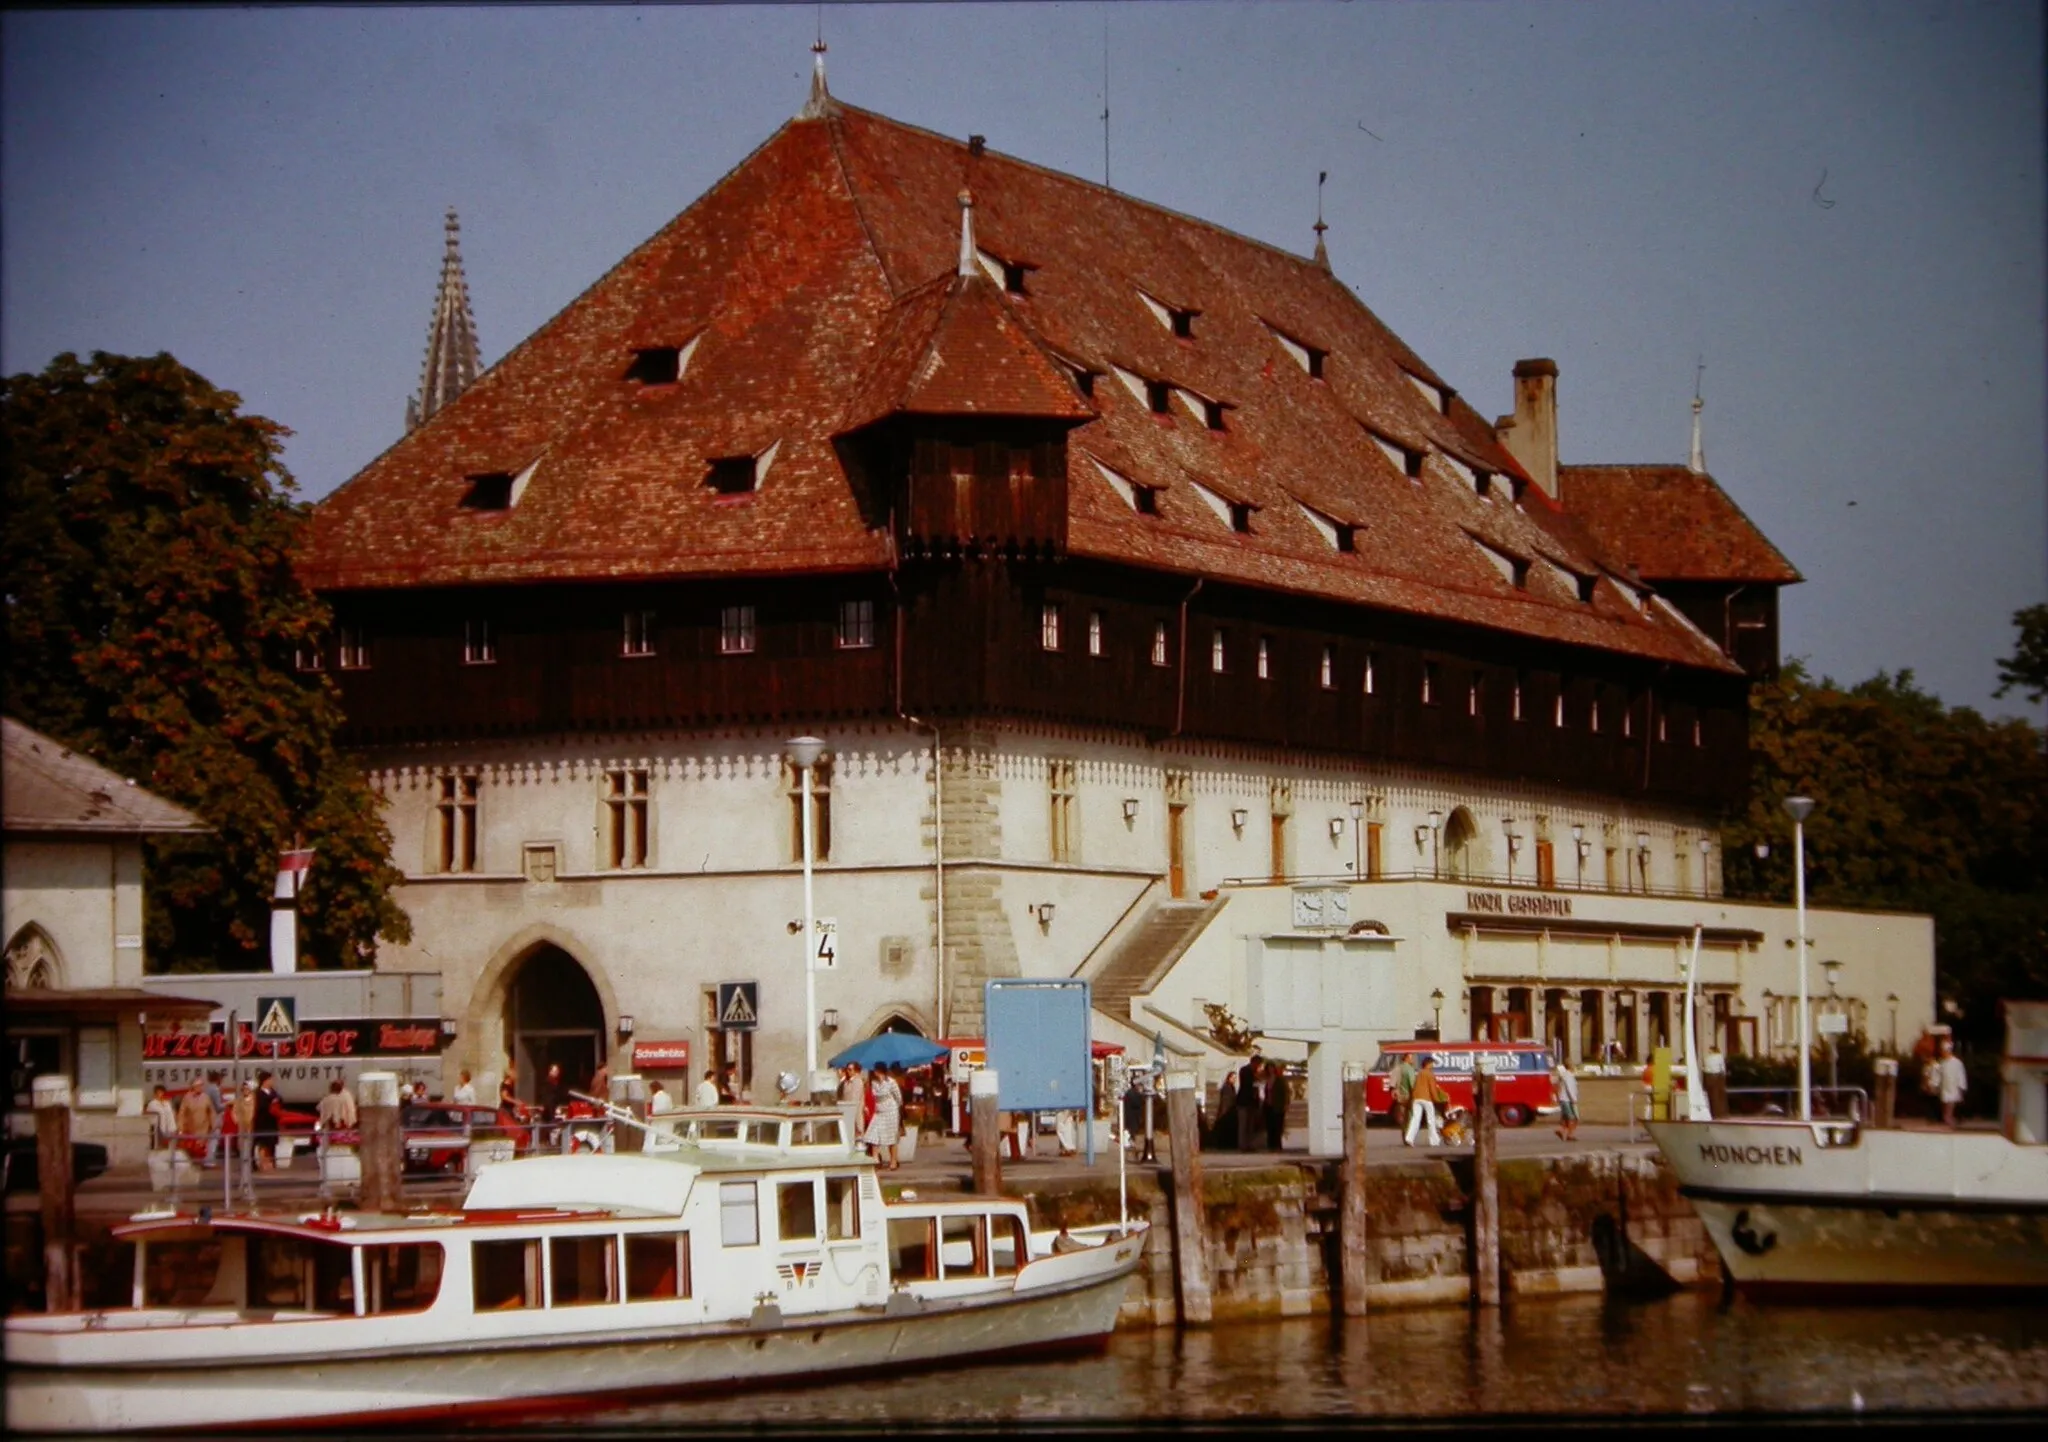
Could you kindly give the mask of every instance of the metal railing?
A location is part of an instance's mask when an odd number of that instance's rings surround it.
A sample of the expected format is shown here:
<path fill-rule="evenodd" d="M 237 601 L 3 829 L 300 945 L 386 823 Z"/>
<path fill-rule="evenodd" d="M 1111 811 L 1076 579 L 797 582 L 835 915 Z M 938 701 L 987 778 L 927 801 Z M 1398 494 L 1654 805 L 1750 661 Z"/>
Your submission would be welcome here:
<path fill-rule="evenodd" d="M 1798 1087 L 1748 1087 L 1727 1089 L 1728 1106 L 1715 1119 L 1749 1117 L 1796 1118 L 1799 1114 Z M 1859 1086 L 1812 1087 L 1812 1119 L 1866 1124 L 1872 1113 L 1867 1092 Z M 1646 1140 L 1652 1093 L 1646 1086 L 1629 1092 L 1629 1142 Z M 1681 1089 L 1673 1088 L 1672 1116 L 1682 1120 Z"/>
<path fill-rule="evenodd" d="M 1268 875 L 1223 878 L 1219 886 L 1235 889 L 1350 884 L 1370 885 L 1423 882 L 1490 889 L 1503 889 L 1625 897 L 1697 900 L 1722 896 L 1721 891 L 1707 891 L 1698 886 L 1676 887 L 1645 885 L 1611 887 L 1589 875 L 1582 881 L 1575 875 L 1560 875 L 1547 885 L 1540 885 L 1532 868 L 1518 867 L 1513 875 L 1469 869 L 1453 875 L 1448 868 L 1433 870 L 1427 866 L 1405 870 L 1387 868 L 1361 879 L 1347 870 L 1333 874 L 1289 874 L 1278 879 Z"/>

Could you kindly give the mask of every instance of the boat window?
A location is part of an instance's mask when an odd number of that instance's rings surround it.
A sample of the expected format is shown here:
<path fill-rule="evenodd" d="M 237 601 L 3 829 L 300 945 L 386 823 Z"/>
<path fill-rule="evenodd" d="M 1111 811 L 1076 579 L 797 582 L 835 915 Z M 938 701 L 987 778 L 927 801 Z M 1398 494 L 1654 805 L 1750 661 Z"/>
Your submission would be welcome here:
<path fill-rule="evenodd" d="M 860 1181 L 859 1175 L 827 1175 L 826 1180 L 828 1240 L 858 1239 L 861 1235 L 859 1199 Z"/>
<path fill-rule="evenodd" d="M 887 1224 L 891 1279 L 898 1283 L 936 1279 L 937 1275 L 933 1220 L 927 1218 L 891 1218 Z"/>
<path fill-rule="evenodd" d="M 828 1118 L 819 1118 L 798 1120 L 791 1123 L 791 1145 L 843 1145 L 840 1117 L 836 1116 Z"/>
<path fill-rule="evenodd" d="M 443 1270 L 443 1248 L 438 1242 L 365 1246 L 363 1251 L 368 1314 L 381 1314 L 426 1310 L 438 1296 Z"/>
<path fill-rule="evenodd" d="M 626 1297 L 629 1302 L 686 1298 L 691 1295 L 688 1232 L 627 1235 L 625 1239 L 626 1271 Z"/>
<path fill-rule="evenodd" d="M 612 1303 L 617 1300 L 616 1236 L 611 1235 L 554 1237 L 549 1240 L 550 1304 L 555 1307 Z"/>
<path fill-rule="evenodd" d="M 540 1254 L 537 1240 L 511 1239 L 473 1242 L 472 1246 L 473 1302 L 476 1312 L 536 1308 L 541 1305 Z"/>
<path fill-rule="evenodd" d="M 256 1309 L 315 1310 L 354 1313 L 352 1249 L 344 1245 L 314 1244 L 292 1237 L 252 1236 L 248 1239 L 249 1306 Z"/>
<path fill-rule="evenodd" d="M 988 1257 L 982 1216 L 948 1216 L 941 1219 L 943 1277 L 947 1279 L 964 1276 L 988 1276 Z"/>
<path fill-rule="evenodd" d="M 215 1289 L 216 1279 L 223 1269 L 223 1242 L 217 1238 L 187 1241 L 148 1241 L 145 1245 L 143 1306 L 192 1307 L 207 1302 Z"/>
<path fill-rule="evenodd" d="M 993 1273 L 998 1276 L 1014 1275 L 1018 1271 L 1021 1261 L 1029 1254 L 1021 1220 L 1013 1216 L 991 1217 L 991 1256 Z"/>
<path fill-rule="evenodd" d="M 721 1242 L 725 1247 L 756 1246 L 760 1241 L 757 1202 L 757 1183 L 750 1181 L 740 1182 L 724 1182 L 720 1185 Z"/>
<path fill-rule="evenodd" d="M 740 1141 L 744 1133 L 744 1123 L 738 1118 L 707 1117 L 692 1123 L 690 1130 L 692 1136 L 699 1141 Z"/>
<path fill-rule="evenodd" d="M 778 1236 L 785 1240 L 814 1240 L 818 1237 L 817 1208 L 814 1181 L 808 1178 L 800 1181 L 777 1183 Z"/>

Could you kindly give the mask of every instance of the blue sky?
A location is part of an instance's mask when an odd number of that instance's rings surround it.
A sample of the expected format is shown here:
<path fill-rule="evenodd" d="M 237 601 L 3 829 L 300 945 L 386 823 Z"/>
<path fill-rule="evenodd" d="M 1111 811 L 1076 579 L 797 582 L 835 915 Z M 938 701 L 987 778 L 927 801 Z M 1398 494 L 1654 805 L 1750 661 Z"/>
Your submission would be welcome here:
<path fill-rule="evenodd" d="M 2017 4 L 1471 3 L 828 5 L 821 7 L 832 89 L 842 100 L 1094 180 L 1103 178 L 1104 36 L 1109 52 L 1110 179 L 1119 189 L 1288 248 L 1311 249 L 1318 171 L 1336 273 L 1483 413 L 1508 411 L 1515 359 L 1557 360 L 1565 462 L 1683 461 L 1696 362 L 1705 358 L 1706 458 L 1714 475 L 1808 578 L 1785 596 L 1785 651 L 1844 681 L 1907 666 L 1948 701 L 2019 715 L 2019 698 L 1990 699 L 2013 610 L 2048 598 L 2048 456 L 2041 9 Z M 817 6 L 675 6 L 11 11 L 0 17 L 0 366 L 38 370 L 60 351 L 169 352 L 294 431 L 286 459 L 307 497 L 325 495 L 396 439 L 419 376 L 447 205 L 456 206 L 485 361 L 497 359 L 746 156 L 804 103 Z"/>

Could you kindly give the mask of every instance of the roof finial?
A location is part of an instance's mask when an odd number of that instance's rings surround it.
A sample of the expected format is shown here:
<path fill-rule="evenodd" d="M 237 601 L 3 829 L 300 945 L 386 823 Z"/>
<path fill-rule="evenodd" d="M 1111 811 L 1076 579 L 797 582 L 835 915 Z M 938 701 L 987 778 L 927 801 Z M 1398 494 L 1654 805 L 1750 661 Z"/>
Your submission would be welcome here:
<path fill-rule="evenodd" d="M 1324 241 L 1324 233 L 1328 228 L 1323 219 L 1323 187 L 1327 180 L 1327 171 L 1319 172 L 1317 199 L 1317 218 L 1313 228 L 1316 235 L 1314 261 L 1326 270 L 1330 268 L 1328 256 Z"/>
<path fill-rule="evenodd" d="M 420 390 L 407 404 L 407 430 L 414 428 L 451 403 L 475 380 L 480 364 L 474 321 L 459 249 L 459 218 L 451 205 L 444 220 L 445 247 L 440 280 L 428 340 Z"/>
<path fill-rule="evenodd" d="M 829 111 L 832 101 L 827 87 L 825 57 L 828 48 L 822 37 L 822 21 L 820 17 L 820 31 L 811 49 L 814 57 L 814 61 L 809 98 L 800 117 L 810 119 L 820 118 Z"/>
<path fill-rule="evenodd" d="M 1691 406 L 1692 412 L 1692 428 L 1689 470 L 1696 474 L 1705 474 L 1702 432 L 1702 419 L 1703 401 L 1701 395 L 1701 381 L 1705 367 L 1703 358 L 1697 363 L 1695 393 Z"/>
<path fill-rule="evenodd" d="M 977 250 L 973 230 L 973 198 L 970 190 L 963 188 L 958 194 L 958 200 L 961 207 L 961 238 L 957 274 L 963 277 L 974 275 L 977 269 Z"/>

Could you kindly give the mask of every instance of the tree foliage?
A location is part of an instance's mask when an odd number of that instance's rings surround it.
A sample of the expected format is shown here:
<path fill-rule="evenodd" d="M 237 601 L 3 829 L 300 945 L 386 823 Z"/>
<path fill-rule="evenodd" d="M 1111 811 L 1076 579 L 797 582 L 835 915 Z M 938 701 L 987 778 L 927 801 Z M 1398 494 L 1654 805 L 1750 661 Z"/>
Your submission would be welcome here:
<path fill-rule="evenodd" d="M 1993 694 L 2000 698 L 2017 688 L 2033 703 L 2039 704 L 2048 698 L 2048 602 L 2016 611 L 2013 620 L 2019 632 L 2014 656 L 1998 660 L 1999 685 Z"/>
<path fill-rule="evenodd" d="M 1954 1005 L 1959 1034 L 1993 1046 L 2000 1040 L 1996 1003 L 2001 997 L 2048 997 L 2048 769 L 2039 728 L 2020 720 L 1988 720 L 1969 707 L 1950 708 L 1915 684 L 1911 671 L 1884 673 L 1846 689 L 1826 677 L 1815 682 L 1797 661 L 1785 665 L 1778 681 L 1755 688 L 1751 710 L 1752 783 L 1746 809 L 1724 829 L 1724 875 L 1730 895 L 1789 902 L 1793 896 L 1793 831 L 1782 801 L 1798 793 L 1817 801 L 1805 827 L 1808 898 L 1812 903 L 1924 911 L 1935 920 L 1938 993 Z M 1770 845 L 1767 858 L 1753 854 L 1758 841 Z"/>
<path fill-rule="evenodd" d="M 67 352 L 38 375 L 18 374 L 2 382 L 5 527 L 0 543 L 7 631 L 6 704 L 10 714 L 195 812 L 215 829 L 210 836 L 148 843 L 147 934 L 153 965 L 175 969 L 262 966 L 267 945 L 269 900 L 280 853 L 298 843 L 317 848 L 300 902 L 300 950 L 320 965 L 368 965 L 378 938 L 408 940 L 410 923 L 391 895 L 399 879 L 377 800 L 336 743 L 340 698 L 322 673 L 296 671 L 295 650 L 315 644 L 330 620 L 323 605 L 297 580 L 290 557 L 306 512 L 278 455 L 285 428 L 239 411 L 240 401 L 164 354 L 141 359 L 96 352 L 87 364 Z"/>

